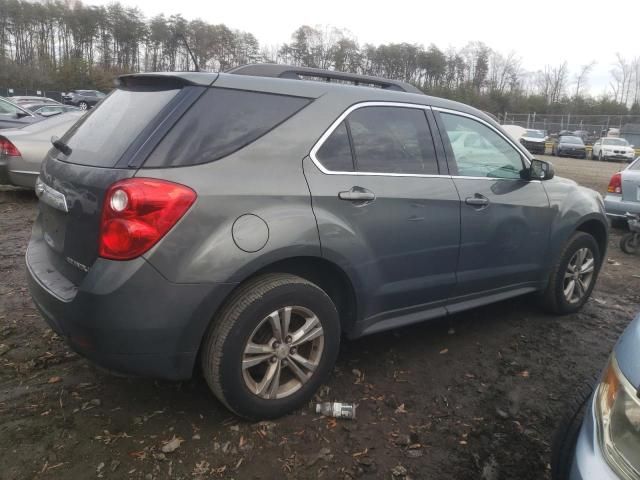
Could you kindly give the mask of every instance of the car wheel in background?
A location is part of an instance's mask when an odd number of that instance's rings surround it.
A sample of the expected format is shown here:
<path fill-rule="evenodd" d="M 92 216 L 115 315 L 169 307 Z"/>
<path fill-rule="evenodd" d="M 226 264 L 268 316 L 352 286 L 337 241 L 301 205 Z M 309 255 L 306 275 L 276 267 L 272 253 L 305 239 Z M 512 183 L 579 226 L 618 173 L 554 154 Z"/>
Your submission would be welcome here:
<path fill-rule="evenodd" d="M 570 401 L 566 410 L 561 417 L 553 440 L 551 458 L 551 476 L 552 480 L 569 480 L 569 477 L 575 451 L 576 442 L 580 431 L 583 419 L 597 380 L 595 378 L 590 381 L 586 381 L 579 387 L 578 387 L 574 396 Z"/>
<path fill-rule="evenodd" d="M 279 417 L 307 403 L 331 372 L 338 355 L 341 331 L 337 310 L 330 297 L 316 285 L 302 278 L 288 274 L 268 274 L 254 279 L 239 288 L 213 321 L 202 345 L 201 360 L 205 379 L 217 398 L 239 416 L 253 420 Z"/>
<path fill-rule="evenodd" d="M 81 110 L 87 110 L 88 108 L 88 104 L 86 102 L 82 101 L 78 103 L 78 105 Z"/>
<path fill-rule="evenodd" d="M 553 313 L 558 314 L 568 314 L 578 311 L 588 299 L 594 287 L 601 262 L 599 247 L 594 237 L 585 232 L 577 231 L 571 236 L 552 271 L 547 287 L 543 295 L 543 307 Z"/>
<path fill-rule="evenodd" d="M 640 235 L 634 232 L 629 232 L 622 236 L 620 243 L 620 247 L 623 252 L 629 254 L 633 254 L 637 253 L 640 247 L 639 242 L 640 244 Z"/>
<path fill-rule="evenodd" d="M 598 155 L 598 159 L 599 161 L 603 161 L 604 160 L 602 152 L 602 150 L 601 150 Z"/>

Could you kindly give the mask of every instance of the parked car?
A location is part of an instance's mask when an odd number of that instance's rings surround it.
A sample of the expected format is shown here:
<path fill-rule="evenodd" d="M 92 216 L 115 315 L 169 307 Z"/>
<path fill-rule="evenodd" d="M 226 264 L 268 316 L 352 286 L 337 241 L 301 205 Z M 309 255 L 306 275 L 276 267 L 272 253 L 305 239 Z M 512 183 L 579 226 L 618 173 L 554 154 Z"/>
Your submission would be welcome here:
<path fill-rule="evenodd" d="M 591 382 L 587 382 L 577 393 L 571 407 L 562 420 L 553 445 L 552 468 L 552 480 L 618 480 L 637 479 L 640 472 L 640 397 L 639 393 L 640 377 L 640 315 L 638 315 L 621 336 L 610 357 L 604 372 L 594 386 Z"/>
<path fill-rule="evenodd" d="M 502 125 L 502 129 L 511 136 L 512 139 L 519 142 L 521 137 L 526 133 L 527 129 L 518 125 Z"/>
<path fill-rule="evenodd" d="M 582 139 L 577 136 L 561 136 L 552 148 L 552 155 L 573 157 L 586 159 L 586 148 Z"/>
<path fill-rule="evenodd" d="M 107 95 L 96 90 L 75 90 L 61 94 L 65 104 L 76 106 L 83 110 L 86 110 L 94 106 Z"/>
<path fill-rule="evenodd" d="M 8 129 L 0 132 L 0 184 L 8 184 L 30 188 L 35 188 L 36 179 L 39 173 L 42 162 L 48 150 L 52 148 L 51 141 L 52 136 L 61 136 L 82 116 L 83 112 L 79 111 L 60 114 L 40 122 L 29 125 L 19 129 Z"/>
<path fill-rule="evenodd" d="M 0 130 L 8 128 L 19 128 L 42 120 L 44 117 L 32 113 L 19 106 L 14 104 L 5 98 L 0 96 Z"/>
<path fill-rule="evenodd" d="M 76 107 L 69 105 L 58 104 L 36 103 L 26 103 L 21 106 L 33 113 L 41 116 L 48 117 L 62 113 L 73 111 L 81 111 L 80 107 Z"/>
<path fill-rule="evenodd" d="M 610 180 L 604 201 L 606 213 L 613 225 L 622 227 L 626 225 L 626 212 L 640 214 L 640 156 L 638 158 L 623 170 L 614 174 Z"/>
<path fill-rule="evenodd" d="M 62 104 L 61 103 L 53 99 L 47 97 L 39 96 L 11 96 L 7 98 L 12 102 L 18 105 L 34 103 Z"/>
<path fill-rule="evenodd" d="M 534 130 L 528 129 L 523 135 L 520 139 L 520 143 L 531 153 L 535 153 L 544 154 L 546 147 L 547 137 L 544 131 L 538 130 Z"/>
<path fill-rule="evenodd" d="M 635 150 L 625 139 L 614 137 L 606 137 L 597 140 L 593 145 L 592 152 L 592 157 L 601 161 L 614 160 L 623 160 L 629 162 L 635 158 Z"/>
<path fill-rule="evenodd" d="M 578 311 L 591 294 L 606 251 L 608 230 L 601 195 L 555 175 L 551 163 L 534 159 L 493 120 L 470 106 L 425 95 L 410 84 L 378 78 L 283 65 L 248 65 L 223 73 L 176 73 L 123 75 L 117 89 L 66 133 L 46 157 L 35 189 L 41 201 L 26 256 L 30 292 L 45 320 L 81 354 L 110 369 L 177 380 L 190 377 L 197 361 L 212 391 L 233 412 L 247 418 L 274 418 L 305 404 L 332 372 L 342 335 L 354 338 L 457 312 L 523 294 L 539 292 L 545 309 L 560 314 Z M 483 139 L 482 153 L 455 138 L 471 133 Z"/>

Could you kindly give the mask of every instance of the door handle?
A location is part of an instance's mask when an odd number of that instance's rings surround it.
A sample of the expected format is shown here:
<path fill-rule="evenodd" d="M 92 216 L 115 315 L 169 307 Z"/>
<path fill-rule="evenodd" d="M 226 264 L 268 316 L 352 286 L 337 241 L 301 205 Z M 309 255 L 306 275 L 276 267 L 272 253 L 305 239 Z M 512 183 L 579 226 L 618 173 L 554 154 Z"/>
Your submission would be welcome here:
<path fill-rule="evenodd" d="M 348 201 L 357 202 L 369 202 L 374 201 L 376 197 L 374 193 L 366 189 L 359 187 L 353 187 L 348 191 L 343 191 L 338 193 L 339 199 Z"/>
<path fill-rule="evenodd" d="M 488 206 L 490 202 L 488 198 L 480 194 L 476 194 L 472 197 L 468 197 L 465 199 L 465 203 L 473 207 L 484 207 Z"/>

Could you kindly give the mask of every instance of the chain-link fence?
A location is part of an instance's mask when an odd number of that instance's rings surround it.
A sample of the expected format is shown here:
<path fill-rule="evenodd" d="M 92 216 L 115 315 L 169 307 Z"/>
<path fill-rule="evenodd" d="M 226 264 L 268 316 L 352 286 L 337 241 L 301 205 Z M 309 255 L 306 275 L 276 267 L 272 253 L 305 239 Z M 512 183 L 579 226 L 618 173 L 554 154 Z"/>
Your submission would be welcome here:
<path fill-rule="evenodd" d="M 498 118 L 503 125 L 517 125 L 529 129 L 543 130 L 550 134 L 557 134 L 562 131 L 581 132 L 583 137 L 592 140 L 608 135 L 612 129 L 617 129 L 616 134 L 624 138 L 631 144 L 640 145 L 640 116 L 624 115 L 588 115 L 554 114 L 518 113 L 506 113 Z"/>
<path fill-rule="evenodd" d="M 62 102 L 62 92 L 42 89 L 43 90 L 36 89 L 18 88 L 0 87 L 0 96 L 6 97 L 15 96 L 36 96 L 49 98 L 57 101 Z"/>

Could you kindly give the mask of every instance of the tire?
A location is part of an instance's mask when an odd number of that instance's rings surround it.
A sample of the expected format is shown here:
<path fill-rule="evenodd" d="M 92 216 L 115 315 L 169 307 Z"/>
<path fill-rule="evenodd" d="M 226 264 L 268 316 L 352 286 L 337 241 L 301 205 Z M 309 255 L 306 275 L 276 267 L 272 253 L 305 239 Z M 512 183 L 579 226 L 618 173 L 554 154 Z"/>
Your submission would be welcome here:
<path fill-rule="evenodd" d="M 207 383 L 217 398 L 230 410 L 240 416 L 250 420 L 269 419 L 280 417 L 307 403 L 331 372 L 338 355 L 341 330 L 337 309 L 329 296 L 316 285 L 302 278 L 288 274 L 267 274 L 248 281 L 235 292 L 212 322 L 203 342 L 201 353 L 202 370 Z M 304 321 L 310 324 L 318 320 L 323 334 L 308 342 L 299 345 L 299 351 L 294 350 L 296 340 L 288 336 L 276 334 L 270 318 L 282 328 L 285 308 L 290 308 L 290 331 L 293 337 L 304 329 L 295 329 Z M 294 360 L 304 356 L 303 347 L 308 353 L 310 362 L 315 362 L 315 369 L 302 372 L 309 376 L 295 376 L 294 366 L 301 371 L 300 363 Z M 272 375 L 279 380 L 270 384 L 265 381 L 272 368 L 281 373 Z M 242 365 L 265 356 L 271 357 L 248 368 Z M 260 347 L 260 351 L 246 352 L 250 339 L 255 347 Z M 278 391 L 270 391 L 269 385 L 279 387 Z M 310 330 L 317 332 L 317 325 Z M 262 384 L 267 385 L 261 393 Z"/>
<path fill-rule="evenodd" d="M 562 315 L 573 313 L 580 310 L 589 297 L 595 285 L 601 264 L 601 257 L 598 245 L 593 236 L 585 232 L 577 231 L 570 237 L 551 272 L 548 284 L 542 298 L 542 307 L 552 313 Z M 583 249 L 587 249 L 590 253 L 593 268 L 591 272 L 580 273 L 580 282 L 573 280 L 574 288 L 570 292 L 571 302 L 565 294 L 565 275 L 569 275 L 569 264 L 575 260 L 578 252 Z M 586 278 L 590 278 L 586 286 Z M 568 283 L 572 282 L 569 278 Z"/>
<path fill-rule="evenodd" d="M 604 157 L 603 156 L 602 151 L 599 151 L 598 158 L 599 161 L 604 161 Z"/>
<path fill-rule="evenodd" d="M 622 251 L 627 254 L 636 254 L 640 246 L 640 234 L 632 232 L 629 232 L 622 236 L 619 244 Z"/>
<path fill-rule="evenodd" d="M 579 387 L 578 387 L 574 396 L 570 401 L 565 412 L 560 419 L 552 444 L 551 459 L 551 476 L 552 480 L 569 480 L 569 477 L 575 451 L 577 441 L 585 414 L 595 387 L 597 380 L 595 379 L 585 382 Z"/>
<path fill-rule="evenodd" d="M 81 110 L 88 110 L 89 106 L 87 102 L 81 101 L 78 105 Z"/>

